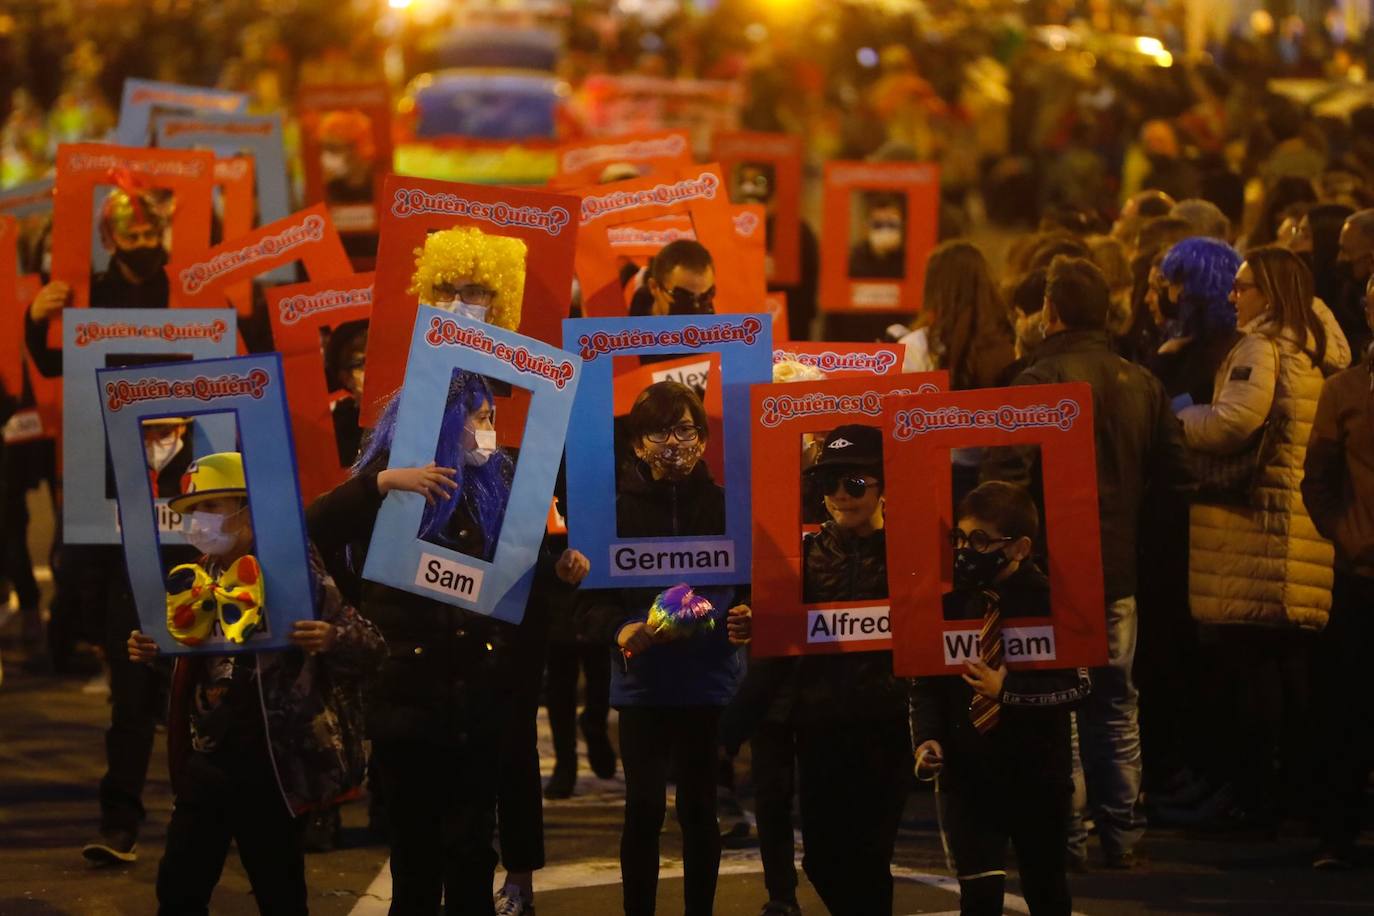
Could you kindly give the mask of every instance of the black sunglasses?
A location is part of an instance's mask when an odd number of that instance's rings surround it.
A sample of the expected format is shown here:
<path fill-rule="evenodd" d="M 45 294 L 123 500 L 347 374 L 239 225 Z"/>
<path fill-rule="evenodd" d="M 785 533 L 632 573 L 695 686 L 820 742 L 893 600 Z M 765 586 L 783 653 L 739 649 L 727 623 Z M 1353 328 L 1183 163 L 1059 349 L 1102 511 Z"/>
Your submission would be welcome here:
<path fill-rule="evenodd" d="M 1006 544 L 1017 539 L 1013 537 L 993 538 L 981 529 L 975 529 L 967 534 L 957 527 L 949 531 L 949 538 L 952 548 L 958 549 L 966 545 L 980 553 L 985 552 L 994 547 Z"/>
<path fill-rule="evenodd" d="M 681 314 L 708 313 L 713 310 L 713 302 L 716 295 L 716 287 L 713 285 L 706 290 L 698 294 L 681 287 L 675 287 L 669 293 L 672 300 L 672 309 L 674 313 Z"/>
<path fill-rule="evenodd" d="M 863 497 L 870 486 L 875 487 L 879 486 L 881 482 L 870 483 L 863 474 L 850 471 L 829 470 L 817 472 L 817 477 L 821 487 L 823 495 L 831 495 L 842 485 L 845 491 L 850 497 L 858 499 Z"/>

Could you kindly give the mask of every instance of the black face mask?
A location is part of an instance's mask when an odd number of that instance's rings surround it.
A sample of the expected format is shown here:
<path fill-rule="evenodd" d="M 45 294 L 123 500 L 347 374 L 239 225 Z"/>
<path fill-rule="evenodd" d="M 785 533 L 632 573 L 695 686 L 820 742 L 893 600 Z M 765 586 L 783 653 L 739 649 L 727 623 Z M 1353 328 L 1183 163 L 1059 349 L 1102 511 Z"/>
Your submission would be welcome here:
<path fill-rule="evenodd" d="M 1011 560 L 1004 548 L 984 553 L 967 546 L 955 549 L 953 570 L 955 588 L 962 589 L 984 588 L 992 585 L 997 576 L 1010 564 Z"/>
<path fill-rule="evenodd" d="M 117 250 L 113 258 L 118 259 L 141 282 L 147 282 L 153 279 L 157 274 L 168 262 L 167 252 L 160 246 Z"/>

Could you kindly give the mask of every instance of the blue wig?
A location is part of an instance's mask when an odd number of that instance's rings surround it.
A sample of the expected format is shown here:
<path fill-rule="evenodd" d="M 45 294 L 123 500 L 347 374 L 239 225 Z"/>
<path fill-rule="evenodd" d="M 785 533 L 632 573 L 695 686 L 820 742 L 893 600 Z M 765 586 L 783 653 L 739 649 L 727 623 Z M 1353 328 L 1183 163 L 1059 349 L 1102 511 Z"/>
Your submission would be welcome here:
<path fill-rule="evenodd" d="M 464 502 L 483 535 L 484 555 L 478 558 L 489 561 L 494 553 L 510 492 L 514 464 L 505 450 L 499 449 L 482 466 L 467 466 L 464 461 L 464 428 L 469 415 L 494 402 L 491 388 L 482 376 L 461 369 L 455 371 L 451 379 L 434 458 L 439 466 L 456 468 L 457 489 L 447 498 L 425 506 L 418 537 L 451 549 L 459 549 L 447 529 L 460 502 Z M 353 476 L 384 468 L 388 462 L 400 399 L 398 391 L 391 396 L 351 470 Z"/>
<path fill-rule="evenodd" d="M 1236 313 L 1228 298 L 1238 269 L 1242 261 L 1240 255 L 1229 245 L 1213 238 L 1193 237 L 1179 242 L 1170 249 L 1160 264 L 1160 272 L 1168 282 L 1182 286 L 1183 292 L 1178 303 L 1179 323 L 1182 334 L 1206 337 L 1216 333 L 1234 331 L 1236 324 Z"/>

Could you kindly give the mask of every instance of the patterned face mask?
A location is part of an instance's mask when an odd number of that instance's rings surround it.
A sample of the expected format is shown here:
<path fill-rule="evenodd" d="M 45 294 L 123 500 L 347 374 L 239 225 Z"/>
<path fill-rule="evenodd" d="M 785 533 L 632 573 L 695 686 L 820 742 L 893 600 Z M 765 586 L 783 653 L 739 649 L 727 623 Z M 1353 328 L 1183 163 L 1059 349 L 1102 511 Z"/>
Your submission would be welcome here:
<path fill-rule="evenodd" d="M 671 480 L 682 480 L 690 475 L 704 452 L 704 443 L 700 441 L 688 444 L 684 444 L 670 441 L 662 444 L 646 444 L 643 459 L 659 478 Z"/>

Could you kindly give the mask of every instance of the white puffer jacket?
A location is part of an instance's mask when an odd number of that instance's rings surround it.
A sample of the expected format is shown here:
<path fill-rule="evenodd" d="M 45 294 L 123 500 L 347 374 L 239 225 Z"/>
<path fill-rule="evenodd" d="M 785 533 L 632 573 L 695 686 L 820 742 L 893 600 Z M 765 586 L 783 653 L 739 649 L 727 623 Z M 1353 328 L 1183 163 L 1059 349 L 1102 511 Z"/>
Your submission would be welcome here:
<path fill-rule="evenodd" d="M 1263 316 L 1241 329 L 1246 335 L 1234 346 L 1216 375 L 1214 402 L 1185 408 L 1179 415 L 1190 448 L 1216 455 L 1236 454 L 1273 416 L 1277 439 L 1266 451 L 1266 463 L 1259 471 L 1250 507 L 1195 503 L 1190 510 L 1190 601 L 1193 618 L 1209 624 L 1243 624 L 1320 629 L 1326 625 L 1331 599 L 1333 548 L 1316 530 L 1303 503 L 1300 490 L 1306 448 L 1324 376 L 1349 365 L 1350 349 L 1331 312 L 1319 300 L 1312 304 L 1326 331 L 1325 357 L 1317 367 L 1309 354 L 1316 342 L 1300 347 L 1292 334 L 1281 334 Z"/>

